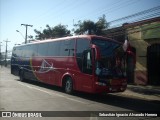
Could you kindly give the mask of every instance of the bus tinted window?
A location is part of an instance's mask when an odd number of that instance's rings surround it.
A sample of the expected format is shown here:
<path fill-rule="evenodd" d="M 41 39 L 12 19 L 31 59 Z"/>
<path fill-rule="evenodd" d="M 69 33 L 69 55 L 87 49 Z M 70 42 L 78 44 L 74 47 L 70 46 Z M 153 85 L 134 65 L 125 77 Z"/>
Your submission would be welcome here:
<path fill-rule="evenodd" d="M 17 55 L 16 56 L 17 49 L 18 48 L 14 47 L 12 52 L 12 56 L 16 57 Z"/>
<path fill-rule="evenodd" d="M 74 56 L 74 50 L 75 40 L 65 40 L 64 42 L 63 40 L 60 48 L 60 55 L 63 56 Z"/>
<path fill-rule="evenodd" d="M 116 48 L 120 46 L 120 44 L 113 42 L 101 39 L 94 39 L 93 38 L 92 43 L 96 45 L 100 48 L 101 54 L 103 56 L 108 56 L 109 57 L 114 55 L 114 53 L 112 53 L 116 51 L 114 51 L 115 49 Z"/>
<path fill-rule="evenodd" d="M 78 39 L 77 42 L 77 47 L 76 56 L 78 65 L 80 70 L 82 71 L 82 61 L 83 53 L 84 51 L 89 49 L 90 45 L 90 41 L 85 39 Z"/>
<path fill-rule="evenodd" d="M 31 45 L 31 57 L 36 56 L 37 56 L 38 44 L 34 44 L 36 45 Z"/>
<path fill-rule="evenodd" d="M 48 48 L 48 43 L 41 43 L 40 45 L 39 43 L 38 50 L 38 56 L 47 56 Z"/>
<path fill-rule="evenodd" d="M 61 41 L 56 41 L 48 43 L 48 56 L 59 56 L 60 46 L 61 45 Z"/>
<path fill-rule="evenodd" d="M 32 52 L 31 49 L 31 45 L 28 45 L 24 47 L 23 53 L 23 57 L 31 57 Z"/>
<path fill-rule="evenodd" d="M 19 57 L 22 57 L 22 47 L 17 47 L 16 51 L 16 55 Z"/>
<path fill-rule="evenodd" d="M 77 40 L 77 54 L 76 52 L 77 57 L 82 57 L 83 51 L 89 49 L 90 45 L 90 44 L 89 40 L 84 39 L 81 39 Z"/>

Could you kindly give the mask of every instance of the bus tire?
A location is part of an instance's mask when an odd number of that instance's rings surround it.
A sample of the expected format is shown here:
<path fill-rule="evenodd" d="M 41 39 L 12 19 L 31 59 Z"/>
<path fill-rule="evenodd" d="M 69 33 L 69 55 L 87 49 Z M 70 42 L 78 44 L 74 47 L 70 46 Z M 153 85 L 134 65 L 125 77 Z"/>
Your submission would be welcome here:
<path fill-rule="evenodd" d="M 25 81 L 24 74 L 23 70 L 21 70 L 19 74 L 19 78 L 21 82 Z"/>
<path fill-rule="evenodd" d="M 65 81 L 64 88 L 65 92 L 68 94 L 72 94 L 73 92 L 73 83 L 71 78 L 69 77 L 67 77 Z"/>

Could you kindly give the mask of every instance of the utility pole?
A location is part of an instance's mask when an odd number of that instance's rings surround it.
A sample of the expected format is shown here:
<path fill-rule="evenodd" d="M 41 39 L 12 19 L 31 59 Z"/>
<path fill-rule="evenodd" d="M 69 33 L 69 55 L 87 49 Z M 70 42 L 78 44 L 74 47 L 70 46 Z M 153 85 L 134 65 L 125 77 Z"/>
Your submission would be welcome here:
<path fill-rule="evenodd" d="M 3 41 L 6 42 L 6 46 L 5 57 L 5 66 L 7 66 L 7 46 L 8 42 L 11 42 L 7 40 L 9 39 Z"/>
<path fill-rule="evenodd" d="M 26 27 L 26 32 L 25 41 L 25 45 L 27 42 L 27 30 L 28 26 L 32 27 L 34 25 L 25 24 L 21 24 L 22 27 L 22 25 Z"/>
<path fill-rule="evenodd" d="M 3 42 L 0 42 L 0 64 L 2 68 L 2 64 L 1 57 L 2 59 L 1 47 L 2 46 L 1 43 Z"/>
<path fill-rule="evenodd" d="M 1 54 L 1 45 L 2 47 L 1 43 L 3 42 L 0 42 L 0 56 Z"/>

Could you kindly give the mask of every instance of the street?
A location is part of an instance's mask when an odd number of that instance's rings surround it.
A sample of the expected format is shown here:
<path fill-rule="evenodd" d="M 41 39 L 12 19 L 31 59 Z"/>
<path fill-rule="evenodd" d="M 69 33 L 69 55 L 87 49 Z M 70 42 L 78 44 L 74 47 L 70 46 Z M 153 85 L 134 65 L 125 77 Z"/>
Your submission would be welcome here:
<path fill-rule="evenodd" d="M 2 67 L 4 68 L 0 68 L 0 111 L 147 111 L 159 111 L 160 106 L 159 101 L 152 101 L 133 98 L 134 97 L 130 98 L 125 96 L 118 96 L 114 94 L 100 95 L 93 95 L 84 93 L 76 92 L 72 95 L 67 94 L 63 92 L 62 88 L 41 83 L 31 81 L 23 82 L 19 81 L 19 77 L 10 74 L 10 68 L 8 68 Z M 77 117 L 73 117 L 69 118 L 66 114 L 66 116 L 60 117 L 55 117 L 54 119 L 60 120 L 61 119 L 67 119 L 69 120 L 74 119 L 79 120 L 83 119 L 88 120 L 93 120 L 118 119 L 115 117 L 99 117 L 95 115 L 92 115 L 88 117 L 82 117 L 84 118 Z M 151 118 L 145 117 L 125 117 L 125 119 L 132 119 L 130 120 L 139 119 L 157 119 L 159 118 L 153 117 L 149 117 Z M 3 120 L 13 119 L 13 118 L 3 118 L 1 117 L 0 119 Z M 52 119 L 54 118 L 48 117 L 46 118 L 48 119 Z M 47 119 L 42 117 L 43 118 L 36 118 L 39 119 Z M 27 118 L 27 120 L 30 119 L 34 119 L 32 118 Z M 122 116 L 120 119 L 124 119 Z M 18 119 L 19 118 L 15 118 L 14 119 Z"/>

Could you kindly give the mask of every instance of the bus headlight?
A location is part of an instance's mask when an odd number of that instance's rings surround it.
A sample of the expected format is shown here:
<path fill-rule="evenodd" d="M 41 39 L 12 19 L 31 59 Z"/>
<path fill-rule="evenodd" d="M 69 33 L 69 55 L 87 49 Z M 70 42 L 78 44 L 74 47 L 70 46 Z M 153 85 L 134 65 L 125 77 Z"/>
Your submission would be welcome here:
<path fill-rule="evenodd" d="M 106 86 L 106 84 L 101 82 L 97 82 L 94 84 L 102 86 Z"/>

